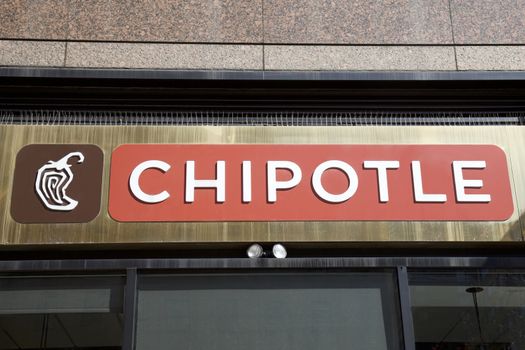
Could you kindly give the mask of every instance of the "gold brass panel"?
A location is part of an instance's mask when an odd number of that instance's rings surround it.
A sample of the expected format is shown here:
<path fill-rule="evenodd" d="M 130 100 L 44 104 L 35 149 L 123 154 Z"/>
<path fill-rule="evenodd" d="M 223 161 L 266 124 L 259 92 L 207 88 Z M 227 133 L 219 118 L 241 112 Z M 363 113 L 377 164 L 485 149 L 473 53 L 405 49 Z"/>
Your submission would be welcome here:
<path fill-rule="evenodd" d="M 522 242 L 524 235 L 523 225 L 525 200 L 525 145 L 525 128 L 509 126 L 445 127 L 416 126 L 326 127 L 258 127 L 122 126 L 24 126 L 0 125 L 0 246 L 19 245 L 150 243 L 275 242 L 415 242 Z M 120 223 L 111 219 L 107 213 L 109 168 L 111 153 L 114 148 L 124 143 L 188 143 L 211 144 L 255 143 L 272 144 L 494 144 L 504 149 L 507 155 L 516 212 L 506 222 L 406 222 L 400 221 L 382 222 L 252 222 L 184 223 Z M 102 202 L 100 215 L 91 222 L 83 224 L 19 224 L 12 219 L 10 213 L 11 191 L 16 154 L 25 144 L 84 143 L 95 144 L 104 150 L 105 157 Z"/>

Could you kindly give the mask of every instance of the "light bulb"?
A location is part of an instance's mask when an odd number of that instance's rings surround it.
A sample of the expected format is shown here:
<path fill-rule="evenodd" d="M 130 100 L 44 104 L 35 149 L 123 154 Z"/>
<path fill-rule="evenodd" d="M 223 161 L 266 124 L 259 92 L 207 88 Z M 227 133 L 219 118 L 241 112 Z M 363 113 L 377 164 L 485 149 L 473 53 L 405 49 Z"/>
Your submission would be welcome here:
<path fill-rule="evenodd" d="M 263 249 L 261 245 L 257 244 L 252 244 L 247 250 L 246 252 L 248 257 L 251 258 L 259 258 L 263 256 Z"/>
<path fill-rule="evenodd" d="M 286 248 L 281 244 L 275 244 L 272 249 L 272 254 L 273 252 L 274 257 L 279 259 L 286 258 L 287 254 Z"/>

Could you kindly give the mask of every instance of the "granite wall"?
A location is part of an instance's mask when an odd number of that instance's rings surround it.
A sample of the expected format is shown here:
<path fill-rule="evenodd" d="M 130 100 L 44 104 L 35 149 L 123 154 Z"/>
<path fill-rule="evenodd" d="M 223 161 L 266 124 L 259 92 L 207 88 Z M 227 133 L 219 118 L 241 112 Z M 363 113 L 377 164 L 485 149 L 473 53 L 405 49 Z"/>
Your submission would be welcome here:
<path fill-rule="evenodd" d="M 220 69 L 271 70 L 525 70 L 525 0 L 2 0 L 0 4 L 0 66 L 33 66 L 111 68 Z"/>

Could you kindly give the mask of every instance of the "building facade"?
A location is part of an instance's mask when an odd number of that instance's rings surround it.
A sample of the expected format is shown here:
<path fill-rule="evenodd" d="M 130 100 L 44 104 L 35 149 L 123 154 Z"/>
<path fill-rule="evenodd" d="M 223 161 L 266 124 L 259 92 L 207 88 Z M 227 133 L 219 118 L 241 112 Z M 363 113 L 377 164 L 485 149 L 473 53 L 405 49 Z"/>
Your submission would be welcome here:
<path fill-rule="evenodd" d="M 0 270 L 0 349 L 238 349 L 242 348 L 313 349 L 525 349 L 525 297 L 524 216 L 525 132 L 525 2 L 480 0 L 400 1 L 285 1 L 281 0 L 213 1 L 16 0 L 0 2 Z"/>

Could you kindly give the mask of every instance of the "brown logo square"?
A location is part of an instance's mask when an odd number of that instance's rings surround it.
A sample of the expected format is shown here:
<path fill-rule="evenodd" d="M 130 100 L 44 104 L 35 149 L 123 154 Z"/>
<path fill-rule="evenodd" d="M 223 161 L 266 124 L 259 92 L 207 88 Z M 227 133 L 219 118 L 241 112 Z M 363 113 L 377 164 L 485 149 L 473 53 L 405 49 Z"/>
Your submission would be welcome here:
<path fill-rule="evenodd" d="M 11 206 L 11 214 L 15 221 L 22 223 L 80 223 L 92 221 L 98 214 L 100 210 L 102 176 L 103 164 L 103 151 L 95 145 L 77 144 L 35 144 L 26 146 L 18 152 L 15 167 Z"/>

